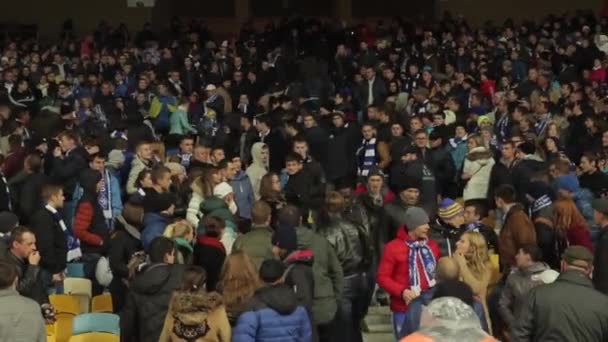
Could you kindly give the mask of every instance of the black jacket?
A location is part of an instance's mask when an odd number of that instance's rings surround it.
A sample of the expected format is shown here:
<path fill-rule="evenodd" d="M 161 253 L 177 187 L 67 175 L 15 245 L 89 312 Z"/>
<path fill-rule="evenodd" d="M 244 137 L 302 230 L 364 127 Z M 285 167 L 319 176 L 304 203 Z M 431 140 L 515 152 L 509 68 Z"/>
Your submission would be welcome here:
<path fill-rule="evenodd" d="M 53 158 L 52 163 L 51 171 L 50 175 L 53 181 L 64 185 L 64 194 L 66 201 L 70 201 L 74 192 L 80 172 L 86 168 L 88 155 L 87 151 L 81 147 L 77 147 L 71 151 L 64 158 Z"/>
<path fill-rule="evenodd" d="M 312 310 L 314 295 L 314 277 L 312 269 L 314 258 L 313 252 L 309 250 L 298 250 L 290 254 L 285 258 L 284 262 L 287 267 L 286 274 L 285 283 L 294 289 L 299 304 L 305 307 L 312 322 Z"/>
<path fill-rule="evenodd" d="M 452 157 L 448 150 L 444 147 L 440 147 L 435 149 L 427 150 L 425 161 L 426 163 L 431 169 L 436 178 L 437 194 L 441 194 L 445 197 L 453 197 L 453 190 L 455 187 L 456 168 Z"/>
<path fill-rule="evenodd" d="M 14 265 L 17 269 L 18 273 L 18 281 L 16 290 L 23 296 L 34 300 L 39 304 L 49 303 L 47 292 L 41 280 L 40 266 L 30 265 L 27 261 L 16 256 L 7 250 L 3 258 Z"/>
<path fill-rule="evenodd" d="M 492 168 L 488 188 L 488 196 L 490 207 L 493 208 L 495 207 L 494 198 L 494 192 L 497 187 L 504 184 L 514 185 L 513 173 L 514 171 L 514 162 L 509 166 L 505 165 L 502 161 L 497 161 Z"/>
<path fill-rule="evenodd" d="M 126 304 L 120 315 L 121 335 L 125 340 L 132 341 L 136 339 L 140 342 L 157 342 L 163 327 L 165 318 L 173 292 L 176 289 L 181 285 L 183 272 L 184 270 L 183 265 L 170 265 L 162 264 L 151 264 L 145 267 L 140 274 L 137 275 L 131 285 Z"/>
<path fill-rule="evenodd" d="M 39 208 L 30 220 L 30 228 L 37 238 L 36 245 L 41 256 L 40 267 L 45 270 L 53 274 L 60 272 L 66 269 L 68 247 L 66 237 L 59 223 L 55 221 L 51 213 L 45 208 Z"/>
<path fill-rule="evenodd" d="M 313 159 L 318 161 L 323 165 L 325 164 L 327 156 L 327 150 L 326 150 L 329 138 L 329 135 L 325 129 L 318 126 L 313 127 L 304 129 L 303 133 L 306 140 L 310 148 L 310 154 L 313 158 Z"/>
<path fill-rule="evenodd" d="M 593 282 L 596 289 L 608 296 L 608 227 L 601 227 L 602 230 L 595 247 L 594 263 Z"/>
<path fill-rule="evenodd" d="M 207 291 L 216 291 L 218 281 L 220 280 L 220 273 L 226 257 L 226 252 L 222 243 L 216 238 L 205 236 L 203 235 L 198 237 L 197 242 L 194 247 L 193 258 L 193 264 L 200 266 L 205 269 L 207 275 L 206 282 Z"/>
<path fill-rule="evenodd" d="M 327 144 L 327 160 L 325 166 L 326 177 L 328 181 L 334 181 L 340 178 L 348 176 L 355 175 L 357 167 L 356 150 L 360 141 L 360 134 L 357 126 L 351 123 L 347 123 L 346 125 L 340 128 L 333 128 Z"/>
<path fill-rule="evenodd" d="M 581 188 L 585 188 L 591 191 L 596 199 L 604 195 L 608 194 L 608 176 L 602 172 L 597 170 L 592 173 L 584 173 L 579 176 L 579 182 Z"/>
<path fill-rule="evenodd" d="M 132 256 L 137 252 L 143 250 L 140 239 L 140 235 L 136 227 L 132 226 L 120 215 L 115 222 L 115 228 L 110 240 L 108 254 L 110 268 L 113 274 L 113 280 L 120 281 L 129 279 L 129 273 L 128 264 Z M 126 227 L 130 226 L 128 230 Z"/>
<path fill-rule="evenodd" d="M 263 142 L 268 146 L 269 154 L 269 170 L 278 174 L 280 173 L 285 166 L 285 158 L 288 152 L 288 146 L 287 142 L 283 136 L 281 131 L 277 129 L 273 129 L 262 139 L 257 139 L 262 142 Z"/>
<path fill-rule="evenodd" d="M 6 181 L 5 177 L 0 175 L 0 211 L 11 211 L 11 198 L 9 188 L 8 181 Z"/>
<path fill-rule="evenodd" d="M 380 257 L 383 246 L 389 241 L 388 236 L 388 232 L 386 228 L 383 224 L 386 220 L 384 207 L 381 205 L 377 205 L 369 194 L 370 193 L 363 193 L 357 197 L 355 202 L 349 209 L 346 214 L 349 219 L 362 225 L 366 230 L 369 236 L 371 246 L 375 254 L 373 255 Z"/>
<path fill-rule="evenodd" d="M 18 202 L 19 206 L 20 222 L 23 224 L 27 224 L 36 211 L 43 206 L 41 198 L 42 187 L 46 184 L 48 177 L 41 173 L 34 174 L 31 174 L 26 176 L 19 189 Z"/>
<path fill-rule="evenodd" d="M 390 183 L 393 188 L 395 194 L 399 194 L 398 185 L 405 179 L 418 179 L 417 183 L 421 185 L 418 205 L 424 209 L 431 218 L 435 216 L 437 209 L 437 188 L 435 176 L 430 167 L 425 164 L 422 160 L 419 159 L 405 163 L 401 163 L 394 165 L 391 169 L 391 174 Z"/>
<path fill-rule="evenodd" d="M 353 222 L 338 216 L 331 215 L 320 220 L 318 229 L 318 233 L 327 239 L 334 249 L 342 267 L 344 276 L 352 275 L 360 272 L 366 270 L 367 263 L 371 261 L 369 237 L 361 226 Z"/>
<path fill-rule="evenodd" d="M 325 191 L 323 183 L 317 182 L 312 174 L 307 169 L 303 169 L 294 175 L 290 175 L 287 183 L 284 189 L 285 198 L 290 203 L 301 207 L 303 212 L 306 213 L 312 209 L 318 209 L 322 205 Z"/>
<path fill-rule="evenodd" d="M 540 286 L 533 288 L 522 302 L 524 303 L 516 316 L 516 321 L 512 330 L 511 341 L 515 342 L 526 341 L 608 341 L 608 297 L 594 289 L 591 280 L 582 272 L 575 270 L 567 270 L 562 273 L 554 283 Z"/>

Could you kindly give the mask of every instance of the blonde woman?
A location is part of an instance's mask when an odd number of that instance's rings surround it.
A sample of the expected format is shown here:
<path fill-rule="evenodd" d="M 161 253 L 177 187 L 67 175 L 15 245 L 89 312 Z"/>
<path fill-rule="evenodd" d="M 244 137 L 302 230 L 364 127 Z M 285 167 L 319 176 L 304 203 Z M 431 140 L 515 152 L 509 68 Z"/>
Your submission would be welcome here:
<path fill-rule="evenodd" d="M 181 264 L 192 264 L 193 243 L 195 235 L 193 227 L 185 220 L 182 220 L 169 225 L 166 227 L 163 235 L 168 238 L 174 240 L 177 246 L 176 263 Z"/>
<path fill-rule="evenodd" d="M 486 241 L 481 233 L 473 231 L 468 231 L 463 233 L 456 245 L 456 251 L 454 257 L 459 266 L 461 279 L 471 287 L 478 299 L 483 305 L 489 329 L 491 329 L 491 324 L 488 312 L 486 297 L 489 285 L 492 277 L 493 267 L 490 261 Z"/>

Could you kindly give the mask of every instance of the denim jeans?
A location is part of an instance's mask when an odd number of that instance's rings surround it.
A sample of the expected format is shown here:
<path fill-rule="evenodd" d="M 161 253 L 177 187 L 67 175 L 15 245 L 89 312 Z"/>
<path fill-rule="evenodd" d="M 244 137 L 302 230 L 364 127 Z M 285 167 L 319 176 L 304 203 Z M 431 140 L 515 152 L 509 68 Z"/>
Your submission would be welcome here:
<path fill-rule="evenodd" d="M 338 316 L 338 328 L 341 334 L 341 340 L 345 341 L 362 342 L 362 336 L 360 324 L 362 320 L 365 316 L 368 305 L 367 277 L 364 272 L 344 277 L 344 286 L 342 295 L 339 301 Z"/>
<path fill-rule="evenodd" d="M 407 317 L 407 312 L 393 312 L 392 314 L 393 326 L 393 331 L 396 339 L 398 340 L 400 337 L 400 333 L 404 322 L 406 321 Z"/>

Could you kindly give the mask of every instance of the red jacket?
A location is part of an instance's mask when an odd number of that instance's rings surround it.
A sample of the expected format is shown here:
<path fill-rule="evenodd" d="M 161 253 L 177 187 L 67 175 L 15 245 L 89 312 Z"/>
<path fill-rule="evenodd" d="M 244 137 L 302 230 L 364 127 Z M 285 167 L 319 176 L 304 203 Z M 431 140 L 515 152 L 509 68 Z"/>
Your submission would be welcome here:
<path fill-rule="evenodd" d="M 390 296 L 390 307 L 393 312 L 403 312 L 407 311 L 407 306 L 402 297 L 402 292 L 406 289 L 410 289 L 409 278 L 409 248 L 406 243 L 408 235 L 403 225 L 398 231 L 396 238 L 389 242 L 385 245 L 383 254 L 378 267 L 377 280 L 379 286 L 388 292 Z M 436 259 L 439 259 L 440 252 L 437 242 L 429 239 L 428 244 L 432 251 Z M 424 276 L 420 278 L 421 288 L 424 291 L 430 287 Z M 423 267 L 422 262 L 419 258 L 417 265 L 421 270 Z"/>
<path fill-rule="evenodd" d="M 567 231 L 567 238 L 570 245 L 578 245 L 586 247 L 589 251 L 593 252 L 594 250 L 593 245 L 591 241 L 590 235 L 590 231 L 585 227 L 575 225 L 570 227 Z"/>

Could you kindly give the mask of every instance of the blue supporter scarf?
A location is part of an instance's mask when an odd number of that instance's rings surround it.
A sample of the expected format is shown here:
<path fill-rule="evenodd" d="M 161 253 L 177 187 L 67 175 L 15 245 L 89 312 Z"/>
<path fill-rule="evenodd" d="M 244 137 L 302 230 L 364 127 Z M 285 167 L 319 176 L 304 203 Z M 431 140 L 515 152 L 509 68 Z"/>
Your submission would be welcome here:
<path fill-rule="evenodd" d="M 417 241 L 406 241 L 406 243 L 409 248 L 409 278 L 410 288 L 420 294 L 422 290 L 421 285 L 421 278 L 420 271 L 417 264 L 417 259 L 420 258 L 423 266 L 422 271 L 424 277 L 426 278 L 428 286 L 431 287 L 435 285 L 435 279 L 436 261 L 431 249 L 428 245 L 426 240 L 421 240 Z"/>
<path fill-rule="evenodd" d="M 79 239 L 75 238 L 72 233 L 67 227 L 65 223 L 61 214 L 53 207 L 47 204 L 45 207 L 46 210 L 50 212 L 54 220 L 61 228 L 63 232 L 67 242 L 68 249 L 67 258 L 67 262 L 70 262 L 79 258 L 83 255 L 80 248 L 80 243 Z"/>

